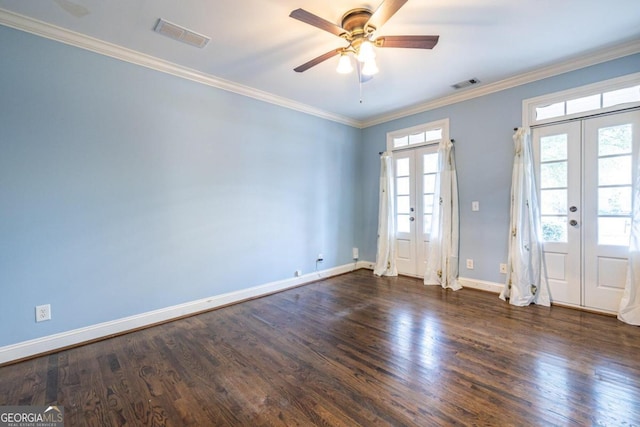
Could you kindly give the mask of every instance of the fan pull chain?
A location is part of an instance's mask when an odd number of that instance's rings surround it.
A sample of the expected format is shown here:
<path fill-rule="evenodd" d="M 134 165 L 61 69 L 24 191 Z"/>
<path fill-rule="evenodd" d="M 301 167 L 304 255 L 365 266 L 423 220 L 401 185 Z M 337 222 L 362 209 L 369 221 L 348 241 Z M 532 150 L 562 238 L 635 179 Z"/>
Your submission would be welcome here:
<path fill-rule="evenodd" d="M 363 103 L 362 94 L 362 81 L 360 77 L 359 80 L 359 103 L 361 104 Z"/>

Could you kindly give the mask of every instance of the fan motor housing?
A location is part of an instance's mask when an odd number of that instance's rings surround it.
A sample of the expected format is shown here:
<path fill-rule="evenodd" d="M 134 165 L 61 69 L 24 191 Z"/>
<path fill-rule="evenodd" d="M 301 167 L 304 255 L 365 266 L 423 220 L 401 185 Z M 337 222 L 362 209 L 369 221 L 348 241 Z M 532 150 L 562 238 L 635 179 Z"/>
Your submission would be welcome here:
<path fill-rule="evenodd" d="M 341 21 L 341 27 L 351 34 L 353 39 L 361 38 L 363 36 L 367 36 L 376 29 L 370 26 L 366 28 L 365 27 L 372 15 L 370 10 L 363 8 L 359 8 L 357 9 L 353 9 L 344 14 Z"/>

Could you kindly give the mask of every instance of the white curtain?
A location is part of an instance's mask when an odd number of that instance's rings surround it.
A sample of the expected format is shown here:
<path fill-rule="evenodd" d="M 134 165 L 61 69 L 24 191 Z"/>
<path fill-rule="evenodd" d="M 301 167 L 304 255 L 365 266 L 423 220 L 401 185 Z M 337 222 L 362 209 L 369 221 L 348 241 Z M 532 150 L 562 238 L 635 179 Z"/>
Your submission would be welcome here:
<path fill-rule="evenodd" d="M 374 274 L 378 276 L 397 276 L 397 272 L 395 254 L 395 233 L 396 229 L 395 225 L 394 204 L 394 186 L 393 159 L 390 153 L 386 152 L 381 155 L 380 189 L 379 200 L 379 214 L 378 235 L 376 264 L 374 270 Z"/>
<path fill-rule="evenodd" d="M 550 297 L 543 256 L 539 207 L 538 203 L 530 136 L 528 129 L 519 128 L 513 136 L 515 153 L 512 177 L 510 232 L 506 284 L 500 295 L 501 300 L 509 300 L 510 305 L 525 306 L 533 303 L 546 306 L 550 306 Z"/>
<path fill-rule="evenodd" d="M 629 250 L 627 277 L 625 287 L 618 311 L 618 319 L 626 323 L 633 325 L 640 325 L 640 165 L 639 160 L 640 154 L 636 153 L 633 157 L 633 167 L 635 179 L 633 190 L 633 207 L 631 231 Z"/>
<path fill-rule="evenodd" d="M 459 221 L 457 179 L 453 146 L 452 142 L 443 140 L 440 144 L 438 150 L 438 170 L 436 176 L 433 213 L 427 262 L 424 278 L 424 285 L 440 285 L 444 288 L 456 290 L 463 288 L 457 281 L 458 275 Z"/>

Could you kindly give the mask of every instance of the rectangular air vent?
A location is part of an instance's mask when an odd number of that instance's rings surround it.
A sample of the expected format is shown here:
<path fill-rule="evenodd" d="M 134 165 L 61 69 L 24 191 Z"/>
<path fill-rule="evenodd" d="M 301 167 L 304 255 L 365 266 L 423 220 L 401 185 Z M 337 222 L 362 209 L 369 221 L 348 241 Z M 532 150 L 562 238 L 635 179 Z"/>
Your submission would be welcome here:
<path fill-rule="evenodd" d="M 480 83 L 479 79 L 475 78 L 471 78 L 471 79 L 460 82 L 455 84 L 451 86 L 455 89 L 460 89 L 464 88 Z"/>
<path fill-rule="evenodd" d="M 154 29 L 154 31 L 176 40 L 180 41 L 187 44 L 201 48 L 205 47 L 210 40 L 210 38 L 167 21 L 161 18 L 158 21 Z"/>

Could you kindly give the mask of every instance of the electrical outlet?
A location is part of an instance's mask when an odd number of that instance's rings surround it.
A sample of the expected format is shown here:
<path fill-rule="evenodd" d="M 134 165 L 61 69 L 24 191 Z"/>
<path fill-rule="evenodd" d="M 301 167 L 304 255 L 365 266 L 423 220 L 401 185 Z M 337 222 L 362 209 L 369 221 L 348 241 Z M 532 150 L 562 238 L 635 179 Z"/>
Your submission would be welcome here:
<path fill-rule="evenodd" d="M 302 271 L 301 270 L 297 270 L 294 272 L 294 276 L 296 277 L 300 277 L 302 275 Z"/>
<path fill-rule="evenodd" d="M 317 257 L 316 261 L 319 262 L 323 262 L 324 260 L 324 258 L 322 253 L 319 253 L 317 256 Z"/>
<path fill-rule="evenodd" d="M 51 320 L 51 308 L 50 304 L 48 304 L 44 305 L 36 306 L 35 309 L 36 322 L 40 322 L 48 320 Z"/>
<path fill-rule="evenodd" d="M 359 249 L 357 247 L 353 247 L 355 248 L 352 248 L 352 257 L 354 260 L 358 260 L 359 258 Z"/>
<path fill-rule="evenodd" d="M 502 263 L 499 265 L 499 269 L 500 273 L 505 274 L 507 273 L 507 265 Z"/>
<path fill-rule="evenodd" d="M 474 269 L 474 263 L 473 259 L 467 259 L 466 262 L 466 268 L 472 270 L 470 269 Z"/>

